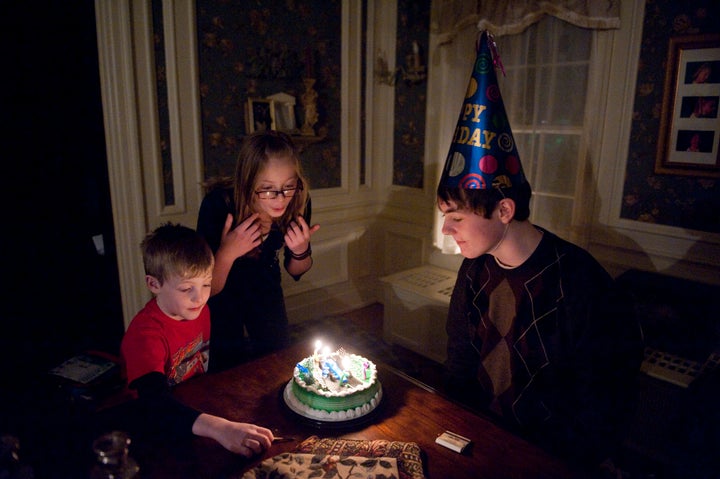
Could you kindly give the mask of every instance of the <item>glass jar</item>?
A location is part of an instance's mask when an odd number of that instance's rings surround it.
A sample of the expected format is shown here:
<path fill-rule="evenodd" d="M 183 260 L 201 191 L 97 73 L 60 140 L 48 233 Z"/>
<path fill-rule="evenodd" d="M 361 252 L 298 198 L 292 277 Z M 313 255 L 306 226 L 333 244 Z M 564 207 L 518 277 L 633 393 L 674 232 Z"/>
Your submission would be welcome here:
<path fill-rule="evenodd" d="M 119 431 L 112 431 L 95 439 L 92 446 L 97 462 L 94 466 L 90 474 L 91 479 L 131 479 L 136 477 L 139 471 L 139 466 L 133 458 L 129 456 L 129 445 L 132 443 L 129 437 L 125 432 Z"/>
<path fill-rule="evenodd" d="M 20 444 L 19 440 L 16 436 L 8 434 L 2 434 L 0 437 L 0 478 L 5 479 L 34 479 L 34 474 L 33 469 L 29 466 L 22 463 L 19 456 Z"/>

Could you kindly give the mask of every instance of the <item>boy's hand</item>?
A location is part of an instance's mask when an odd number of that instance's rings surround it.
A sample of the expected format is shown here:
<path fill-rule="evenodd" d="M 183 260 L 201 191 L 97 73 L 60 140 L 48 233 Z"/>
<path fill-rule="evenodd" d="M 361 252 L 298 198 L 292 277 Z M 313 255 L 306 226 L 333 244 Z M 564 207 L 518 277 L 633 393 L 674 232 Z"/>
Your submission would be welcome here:
<path fill-rule="evenodd" d="M 269 429 L 252 424 L 235 422 L 213 415 L 202 413 L 193 424 L 193 433 L 200 436 L 212 438 L 229 451 L 247 457 L 259 454 L 270 447 L 273 439 L 273 434 Z"/>
<path fill-rule="evenodd" d="M 287 230 L 284 238 L 286 246 L 296 255 L 300 255 L 306 252 L 308 249 L 311 237 L 320 227 L 320 225 L 309 226 L 302 216 L 298 216 L 297 221 L 291 223 Z"/>
<path fill-rule="evenodd" d="M 248 457 L 261 453 L 270 447 L 274 436 L 270 430 L 262 427 L 251 424 L 228 421 L 226 429 L 221 435 L 218 440 L 225 448 L 232 452 Z"/>

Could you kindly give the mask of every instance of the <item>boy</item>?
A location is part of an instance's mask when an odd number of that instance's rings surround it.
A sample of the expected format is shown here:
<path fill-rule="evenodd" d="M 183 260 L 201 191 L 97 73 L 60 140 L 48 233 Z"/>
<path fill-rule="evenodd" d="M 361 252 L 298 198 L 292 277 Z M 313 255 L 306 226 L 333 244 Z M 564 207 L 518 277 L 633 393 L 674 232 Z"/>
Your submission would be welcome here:
<path fill-rule="evenodd" d="M 147 286 L 154 296 L 133 319 L 122 341 L 121 352 L 127 372 L 127 381 L 130 388 L 137 391 L 139 410 L 164 431 L 180 435 L 193 434 L 214 439 L 230 451 L 248 457 L 270 447 L 273 437 L 271 430 L 251 424 L 240 423 L 197 411 L 180 403 L 170 394 L 172 386 L 207 371 L 210 334 L 210 312 L 206 303 L 209 297 L 214 263 L 213 255 L 205 240 L 192 229 L 168 223 L 159 227 L 145 237 L 141 245 Z"/>
<path fill-rule="evenodd" d="M 447 322 L 447 369 L 451 394 L 468 403 L 497 414 L 506 424 L 548 449 L 591 468 L 614 467 L 609 459 L 620 442 L 633 410 L 634 385 L 643 353 L 641 332 L 628 301 L 602 266 L 586 251 L 529 222 L 531 188 L 523 172 L 499 92 L 485 33 L 480 41 L 478 60 L 465 102 L 437 192 L 437 204 L 444 216 L 442 232 L 453 237 L 464 257 L 451 298 Z M 487 142 L 463 142 L 462 131 L 481 131 Z"/>

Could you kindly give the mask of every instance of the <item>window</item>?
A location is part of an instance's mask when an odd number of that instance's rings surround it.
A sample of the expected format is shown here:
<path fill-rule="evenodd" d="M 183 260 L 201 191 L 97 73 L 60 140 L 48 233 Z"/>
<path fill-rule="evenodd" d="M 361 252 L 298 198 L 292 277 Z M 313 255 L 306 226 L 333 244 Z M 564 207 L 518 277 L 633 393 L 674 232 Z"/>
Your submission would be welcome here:
<path fill-rule="evenodd" d="M 569 239 L 579 189 L 576 185 L 583 170 L 584 157 L 585 111 L 592 38 L 592 31 L 574 26 L 549 15 L 520 34 L 496 39 L 506 75 L 499 74 L 499 82 L 509 119 L 517 144 L 523 166 L 534 192 L 531 208 L 531 221 Z"/>

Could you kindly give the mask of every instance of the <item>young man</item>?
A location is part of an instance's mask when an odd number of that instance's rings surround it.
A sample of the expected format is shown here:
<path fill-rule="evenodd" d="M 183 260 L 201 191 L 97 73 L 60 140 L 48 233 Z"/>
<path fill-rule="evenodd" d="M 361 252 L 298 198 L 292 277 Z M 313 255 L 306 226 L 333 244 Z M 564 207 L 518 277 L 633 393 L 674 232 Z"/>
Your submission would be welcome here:
<path fill-rule="evenodd" d="M 122 341 L 121 351 L 126 369 L 129 387 L 137 391 L 139 419 L 172 436 L 195 435 L 212 438 L 230 451 L 248 457 L 270 448 L 273 437 L 271 430 L 251 424 L 236 422 L 194 410 L 175 400 L 170 393 L 172 386 L 207 371 L 210 334 L 210 312 L 207 303 L 210 293 L 214 260 L 212 252 L 204 239 L 192 229 L 180 225 L 164 224 L 149 234 L 142 243 L 142 248 L 147 286 L 154 296 L 133 319 Z"/>
<path fill-rule="evenodd" d="M 471 405 L 491 411 L 533 441 L 572 460 L 595 467 L 611 456 L 623 437 L 623 429 L 633 411 L 634 386 L 643 351 L 640 329 L 628 299 L 615 287 L 613 279 L 588 252 L 529 222 L 531 188 L 523 173 L 497 85 L 488 39 L 484 33 L 480 41 L 478 59 L 437 193 L 438 206 L 444 216 L 443 233 L 453 237 L 465 258 L 459 270 L 447 318 L 449 387 L 452 394 Z M 474 131 L 480 131 L 480 141 L 472 141 Z"/>

